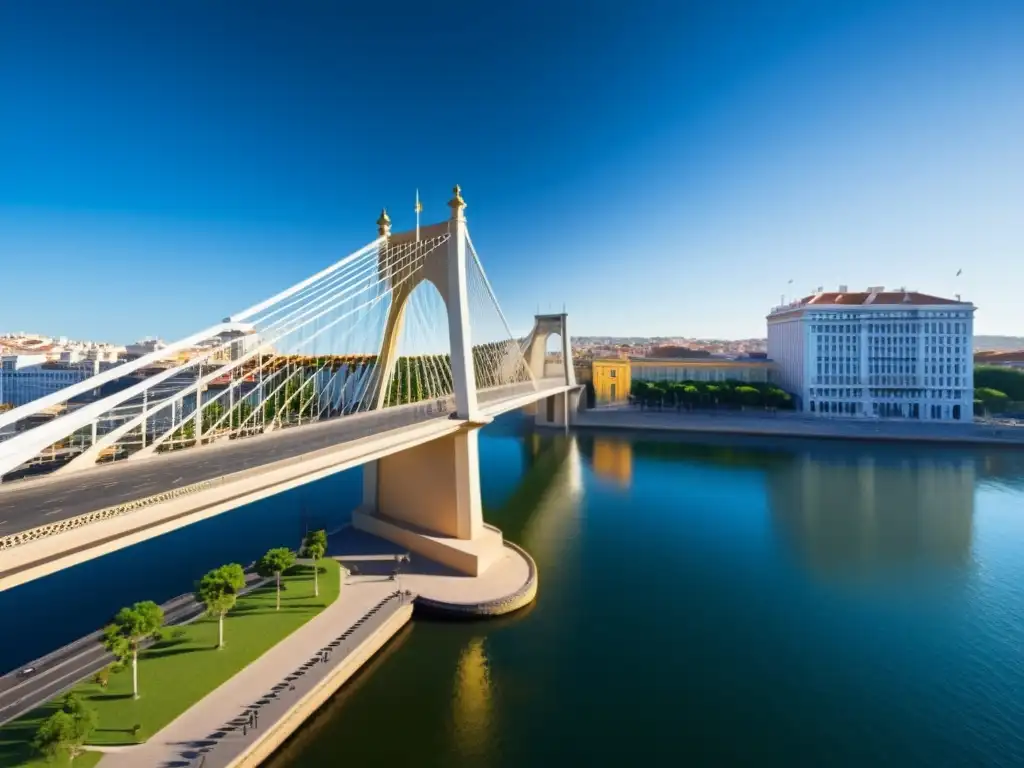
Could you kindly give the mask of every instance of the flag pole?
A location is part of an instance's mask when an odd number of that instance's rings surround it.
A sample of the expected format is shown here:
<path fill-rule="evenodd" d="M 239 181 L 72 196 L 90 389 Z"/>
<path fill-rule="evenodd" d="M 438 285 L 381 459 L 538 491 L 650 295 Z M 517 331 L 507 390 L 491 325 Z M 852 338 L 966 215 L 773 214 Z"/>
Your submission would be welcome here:
<path fill-rule="evenodd" d="M 416 215 L 416 241 L 420 242 L 420 215 L 422 210 L 422 206 L 419 198 L 418 187 L 416 190 L 416 197 L 414 210 Z"/>

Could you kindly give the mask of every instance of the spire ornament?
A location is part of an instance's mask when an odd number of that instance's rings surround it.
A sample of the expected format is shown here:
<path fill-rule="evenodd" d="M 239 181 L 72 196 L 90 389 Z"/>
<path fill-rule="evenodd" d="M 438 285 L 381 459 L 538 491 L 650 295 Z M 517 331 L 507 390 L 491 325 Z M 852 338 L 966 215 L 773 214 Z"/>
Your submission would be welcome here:
<path fill-rule="evenodd" d="M 461 188 L 458 184 L 453 189 L 453 198 L 448 202 L 448 206 L 452 209 L 452 219 L 459 220 L 464 218 L 463 212 L 466 206 L 465 202 L 461 195 Z"/>
<path fill-rule="evenodd" d="M 387 213 L 386 208 L 382 208 L 381 214 L 377 221 L 378 231 L 378 236 L 383 237 L 388 237 L 391 233 L 391 220 Z"/>

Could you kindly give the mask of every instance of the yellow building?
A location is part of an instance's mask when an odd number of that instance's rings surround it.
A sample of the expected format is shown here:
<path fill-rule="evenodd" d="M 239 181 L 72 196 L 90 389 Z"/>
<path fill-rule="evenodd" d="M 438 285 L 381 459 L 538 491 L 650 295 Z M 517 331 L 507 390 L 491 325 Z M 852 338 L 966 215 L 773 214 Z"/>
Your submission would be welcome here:
<path fill-rule="evenodd" d="M 629 359 L 594 359 L 592 363 L 592 378 L 596 403 L 604 403 L 622 401 L 626 400 L 629 394 L 631 386 L 631 365 Z"/>
<path fill-rule="evenodd" d="M 627 358 L 623 359 L 595 359 L 592 363 L 592 375 L 596 402 L 601 403 L 623 402 L 627 400 L 633 379 L 656 382 L 677 382 L 690 381 L 711 382 L 738 381 L 746 383 L 769 383 L 773 381 L 774 363 L 766 359 L 750 359 L 728 360 L 712 358 Z"/>

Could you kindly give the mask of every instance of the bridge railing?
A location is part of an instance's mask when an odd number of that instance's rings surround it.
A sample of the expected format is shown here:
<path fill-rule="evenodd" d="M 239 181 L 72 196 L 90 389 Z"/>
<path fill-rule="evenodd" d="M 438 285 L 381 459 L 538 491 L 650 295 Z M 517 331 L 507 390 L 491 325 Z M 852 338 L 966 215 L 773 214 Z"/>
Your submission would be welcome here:
<path fill-rule="evenodd" d="M 378 410 L 418 403 L 432 417 L 448 411 L 453 390 L 450 358 L 446 353 L 411 350 L 386 366 L 380 356 L 392 301 L 424 279 L 423 269 L 447 250 L 448 228 L 439 228 L 433 237 L 393 242 L 381 237 L 309 278 L 205 330 L 25 406 L 0 415 L 0 481 L 43 471 L 69 472 L 106 462 L 126 460 Z M 478 393 L 494 393 L 504 387 L 538 388 L 519 341 L 513 337 L 468 234 L 467 287 L 474 339 L 472 356 Z M 447 316 L 415 318 L 406 311 L 405 335 L 413 338 L 409 322 L 432 329 L 447 328 Z"/>

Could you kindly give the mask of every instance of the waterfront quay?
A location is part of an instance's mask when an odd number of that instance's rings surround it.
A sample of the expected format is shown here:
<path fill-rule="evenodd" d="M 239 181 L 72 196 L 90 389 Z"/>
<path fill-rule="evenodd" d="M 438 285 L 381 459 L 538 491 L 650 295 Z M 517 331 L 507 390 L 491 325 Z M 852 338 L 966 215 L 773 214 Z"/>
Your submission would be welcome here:
<path fill-rule="evenodd" d="M 338 600 L 142 744 L 122 748 L 106 747 L 99 768 L 133 768 L 164 765 L 201 765 L 205 768 L 253 768 L 266 759 L 411 620 L 415 605 L 433 613 L 454 616 L 497 615 L 515 610 L 533 601 L 537 588 L 536 569 L 531 558 L 516 546 L 506 544 L 505 556 L 479 577 L 467 577 L 416 555 L 403 564 L 398 559 L 407 553 L 384 540 L 347 527 L 329 537 L 330 555 L 341 563 L 344 582 Z"/>
<path fill-rule="evenodd" d="M 932 422 L 857 418 L 816 418 L 794 413 L 760 411 L 690 412 L 667 409 L 662 410 L 625 405 L 614 405 L 578 412 L 574 426 L 591 429 L 621 429 L 674 431 L 701 434 L 722 434 L 851 440 L 897 441 L 931 443 L 1024 446 L 1024 428 L 996 424 Z"/>
<path fill-rule="evenodd" d="M 346 526 L 329 535 L 327 556 L 336 563 L 324 571 L 334 579 L 320 584 L 329 596 L 326 607 L 215 686 L 207 688 L 139 743 L 119 743 L 108 735 L 125 724 L 103 715 L 101 739 L 87 746 L 89 766 L 95 761 L 106 768 L 167 765 L 258 766 L 410 622 L 415 607 L 435 614 L 485 616 L 507 613 L 532 602 L 537 587 L 536 568 L 530 556 L 514 545 L 507 543 L 500 558 L 482 576 L 468 577 L 369 534 Z M 25 676 L 24 665 L 0 680 L 0 704 L 6 703 L 5 720 L 13 720 L 8 736 L 25 732 L 20 715 L 33 719 L 55 699 L 115 660 L 100 644 L 102 633 L 94 632 L 27 665 L 36 671 Z M 149 708 L 166 707 L 168 687 L 192 690 L 190 680 L 163 678 L 162 687 L 147 688 L 152 673 L 143 669 L 143 697 Z M 205 613 L 189 594 L 167 602 L 167 626 L 187 624 Z M 263 613 L 275 616 L 273 604 L 241 606 L 227 634 L 229 649 L 239 647 L 236 632 Z M 290 580 L 281 617 L 308 609 L 310 596 L 294 587 L 309 587 L 305 573 Z M 165 637 L 152 649 L 142 651 L 162 658 L 174 642 Z M 112 687 L 110 691 L 79 693 L 85 697 L 122 698 L 123 694 Z M 251 575 L 246 593 L 267 583 Z M 134 722 L 152 722 L 151 716 L 138 713 Z M 3 765 L 24 765 L 9 754 Z M 180 674 L 201 674 L 200 670 L 183 667 Z M 180 654 L 186 646 L 178 646 L 170 654 Z"/>
<path fill-rule="evenodd" d="M 394 582 L 387 579 L 357 579 L 343 585 L 341 595 L 331 605 L 142 744 L 123 747 L 108 747 L 99 763 L 102 768 L 133 768 L 168 765 L 242 766 L 257 765 L 285 739 L 368 659 L 408 622 L 412 612 L 411 596 L 399 596 Z"/>

